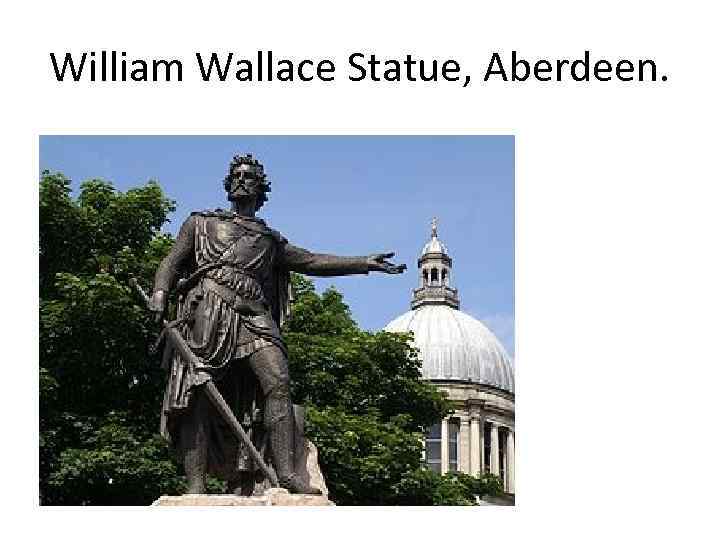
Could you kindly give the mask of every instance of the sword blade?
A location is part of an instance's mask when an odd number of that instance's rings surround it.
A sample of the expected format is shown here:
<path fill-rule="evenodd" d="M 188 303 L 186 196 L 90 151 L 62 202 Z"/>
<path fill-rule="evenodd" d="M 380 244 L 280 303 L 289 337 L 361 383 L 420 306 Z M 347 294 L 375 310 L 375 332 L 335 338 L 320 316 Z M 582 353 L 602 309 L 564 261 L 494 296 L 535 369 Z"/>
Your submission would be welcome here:
<path fill-rule="evenodd" d="M 274 487 L 279 487 L 278 479 L 274 470 L 268 466 L 256 448 L 213 382 L 209 380 L 201 386 L 208 397 L 223 418 L 228 424 L 239 441 L 246 446 L 255 463 L 262 471 Z M 183 361 L 194 368 L 200 364 L 200 360 L 192 351 L 187 343 L 178 330 L 164 321 L 166 336 L 171 342 Z"/>
<path fill-rule="evenodd" d="M 268 479 L 273 487 L 278 487 L 279 484 L 277 476 L 273 468 L 269 467 L 250 440 L 249 437 L 233 413 L 212 381 L 208 381 L 203 386 L 204 391 L 209 399 L 215 406 L 220 414 L 224 418 L 240 441 L 246 446 L 253 459 Z"/>

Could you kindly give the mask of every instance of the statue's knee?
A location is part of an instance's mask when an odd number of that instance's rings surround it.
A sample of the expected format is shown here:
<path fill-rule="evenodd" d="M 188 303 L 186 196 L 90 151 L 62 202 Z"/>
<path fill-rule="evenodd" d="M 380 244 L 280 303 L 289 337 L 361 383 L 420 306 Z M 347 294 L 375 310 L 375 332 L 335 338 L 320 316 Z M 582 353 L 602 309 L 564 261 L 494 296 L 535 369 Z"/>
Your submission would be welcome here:
<path fill-rule="evenodd" d="M 286 374 L 279 375 L 275 375 L 272 379 L 270 387 L 265 394 L 268 399 L 290 399 L 290 377 Z"/>

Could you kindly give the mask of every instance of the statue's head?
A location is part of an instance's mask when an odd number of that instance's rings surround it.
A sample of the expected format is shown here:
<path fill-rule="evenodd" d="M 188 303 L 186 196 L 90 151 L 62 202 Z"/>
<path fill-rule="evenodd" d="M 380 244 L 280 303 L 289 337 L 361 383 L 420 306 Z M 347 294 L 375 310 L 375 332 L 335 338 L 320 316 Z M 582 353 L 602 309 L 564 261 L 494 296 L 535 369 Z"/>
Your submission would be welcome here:
<path fill-rule="evenodd" d="M 265 175 L 263 165 L 250 154 L 246 154 L 245 156 L 235 155 L 230 163 L 228 173 L 224 180 L 224 187 L 228 194 L 228 200 L 233 201 L 237 201 L 254 197 L 256 202 L 256 211 L 268 200 L 267 193 L 271 190 L 270 183 Z"/>

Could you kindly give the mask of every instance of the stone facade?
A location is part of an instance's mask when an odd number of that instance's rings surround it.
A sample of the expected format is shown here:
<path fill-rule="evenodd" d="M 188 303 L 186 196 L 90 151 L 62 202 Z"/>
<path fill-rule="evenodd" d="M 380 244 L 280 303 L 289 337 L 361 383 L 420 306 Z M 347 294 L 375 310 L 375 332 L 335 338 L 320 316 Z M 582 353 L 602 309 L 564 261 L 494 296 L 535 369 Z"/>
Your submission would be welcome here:
<path fill-rule="evenodd" d="M 454 413 L 443 419 L 443 425 L 448 425 L 440 431 L 445 435 L 441 441 L 441 456 L 440 470 L 444 473 L 454 470 L 476 475 L 482 472 L 489 472 L 501 477 L 506 492 L 515 493 L 514 478 L 514 430 L 514 395 L 508 392 L 472 383 L 459 383 L 452 381 L 434 381 L 434 384 L 447 394 L 454 407 Z M 459 425 L 455 457 L 451 452 L 450 423 Z M 451 462 L 457 462 L 457 467 L 451 467 Z"/>

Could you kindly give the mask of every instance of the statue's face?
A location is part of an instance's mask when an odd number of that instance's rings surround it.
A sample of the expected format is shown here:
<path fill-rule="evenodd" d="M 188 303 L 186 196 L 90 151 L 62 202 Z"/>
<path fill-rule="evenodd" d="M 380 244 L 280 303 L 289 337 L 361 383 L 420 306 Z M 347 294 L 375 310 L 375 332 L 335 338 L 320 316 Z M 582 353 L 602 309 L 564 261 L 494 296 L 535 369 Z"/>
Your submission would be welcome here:
<path fill-rule="evenodd" d="M 236 198 L 256 196 L 260 180 L 258 179 L 254 168 L 247 164 L 243 164 L 233 169 L 233 180 L 229 192 L 229 197 Z"/>

